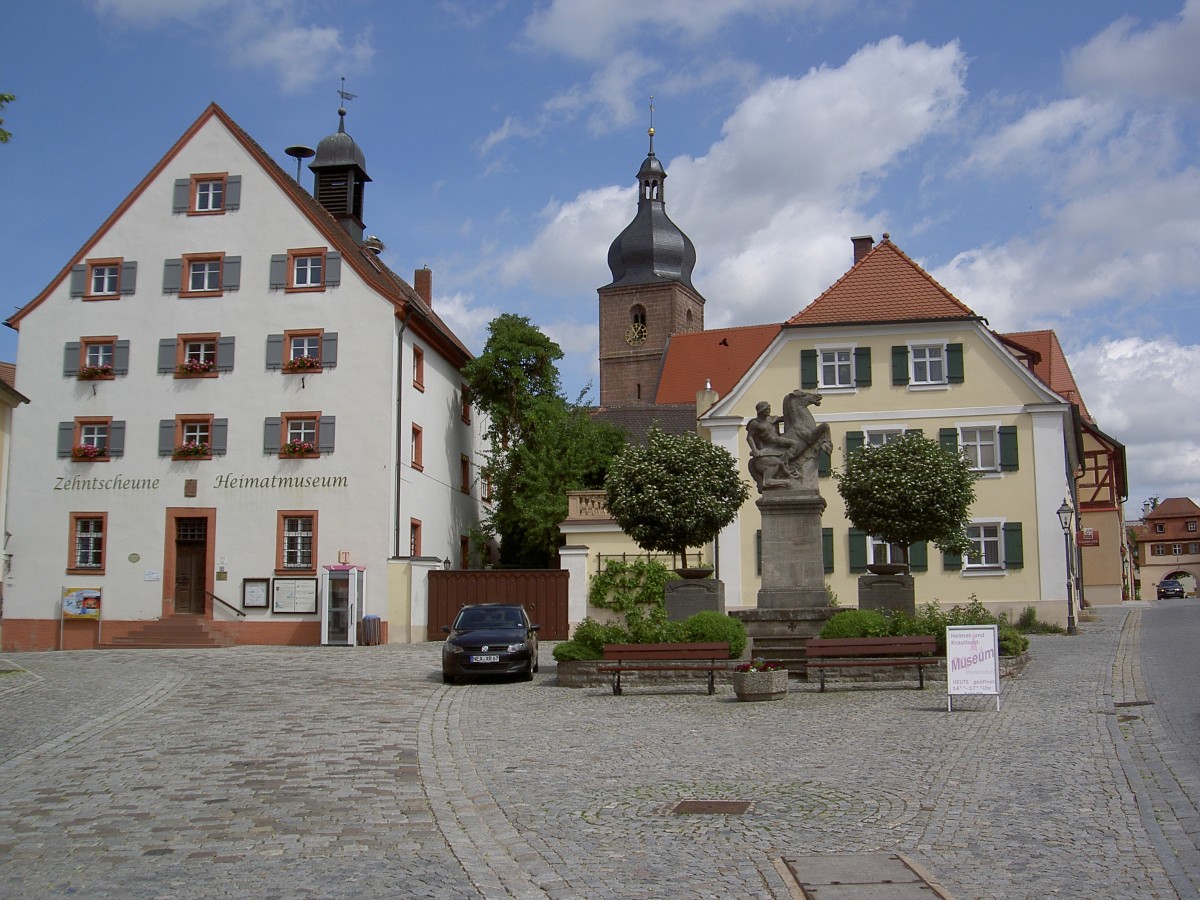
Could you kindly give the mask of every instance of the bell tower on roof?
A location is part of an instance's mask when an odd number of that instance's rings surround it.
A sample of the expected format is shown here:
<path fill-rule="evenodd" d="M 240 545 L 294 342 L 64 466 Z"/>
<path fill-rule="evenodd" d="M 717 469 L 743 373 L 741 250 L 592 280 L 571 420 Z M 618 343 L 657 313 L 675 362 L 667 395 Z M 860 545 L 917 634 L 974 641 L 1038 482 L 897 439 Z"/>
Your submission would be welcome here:
<path fill-rule="evenodd" d="M 599 290 L 600 407 L 654 404 L 668 339 L 672 334 L 703 330 L 704 299 L 694 288 L 690 280 L 696 259 L 694 244 L 670 219 L 665 212 L 664 185 L 667 174 L 654 152 L 654 124 L 649 127 L 649 151 L 638 172 L 638 202 L 635 217 L 611 244 L 607 258 L 613 281 Z"/>
<path fill-rule="evenodd" d="M 338 108 L 339 122 L 337 131 L 321 140 L 317 147 L 315 157 L 309 168 L 315 174 L 314 196 L 320 205 L 333 215 L 347 232 L 358 242 L 362 242 L 364 229 L 363 216 L 364 184 L 372 180 L 366 172 L 364 154 L 352 137 L 345 130 L 346 109 L 344 105 Z M 355 96 L 342 91 L 343 98 Z"/>

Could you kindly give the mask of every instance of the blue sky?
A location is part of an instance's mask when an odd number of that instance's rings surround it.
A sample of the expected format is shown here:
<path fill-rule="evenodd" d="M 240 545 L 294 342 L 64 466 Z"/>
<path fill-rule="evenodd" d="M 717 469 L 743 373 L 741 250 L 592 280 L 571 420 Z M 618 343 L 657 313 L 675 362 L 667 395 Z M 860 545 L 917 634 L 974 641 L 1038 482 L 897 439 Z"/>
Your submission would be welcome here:
<path fill-rule="evenodd" d="M 1148 495 L 1200 497 L 1200 310 L 1200 126 L 1200 0 L 966 3 L 956 0 L 547 0 L 536 2 L 336 0 L 46 0 L 8 4 L 0 33 L 0 90 L 18 97 L 1 115 L 13 139 L 0 147 L 0 241 L 11 264 L 0 271 L 0 312 L 6 317 L 35 296 L 209 103 L 215 100 L 291 172 L 285 146 L 315 143 L 336 128 L 339 78 L 353 94 L 346 128 L 363 148 L 372 180 L 365 202 L 367 231 L 384 239 L 386 261 L 405 278 L 423 264 L 433 268 L 435 305 L 472 349 L 481 348 L 487 322 L 502 311 L 527 315 L 564 347 L 563 388 L 572 397 L 596 379 L 596 288 L 608 282 L 606 248 L 633 215 L 652 94 L 657 153 L 667 166 L 667 211 L 698 247 L 694 284 L 705 295 L 708 327 L 782 321 L 802 308 L 850 266 L 850 235 L 884 233 L 999 331 L 1055 328 L 1098 425 L 1129 448 L 1131 514 Z M 15 360 L 16 332 L 0 327 L 0 359 Z"/>

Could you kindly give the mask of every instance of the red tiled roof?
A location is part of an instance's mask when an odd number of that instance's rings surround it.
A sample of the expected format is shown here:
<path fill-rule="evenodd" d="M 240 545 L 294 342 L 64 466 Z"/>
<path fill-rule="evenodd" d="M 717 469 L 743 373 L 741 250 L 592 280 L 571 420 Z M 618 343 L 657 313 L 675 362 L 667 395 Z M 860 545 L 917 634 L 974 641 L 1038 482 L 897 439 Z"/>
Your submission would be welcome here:
<path fill-rule="evenodd" d="M 924 270 L 885 237 L 834 284 L 785 324 L 794 326 L 942 320 L 953 319 L 976 319 L 980 317 L 937 282 Z"/>
<path fill-rule="evenodd" d="M 1056 334 L 1051 330 L 1034 331 L 996 335 L 1005 343 L 1022 349 L 1031 354 L 1023 361 L 1037 377 L 1053 391 L 1078 406 L 1083 420 L 1095 424 L 1087 409 Z"/>
<path fill-rule="evenodd" d="M 10 387 L 15 389 L 15 384 L 16 368 L 15 364 L 7 362 L 0 362 L 0 382 Z"/>
<path fill-rule="evenodd" d="M 780 324 L 771 324 L 674 334 L 668 341 L 655 404 L 694 404 L 698 392 L 709 386 L 721 396 L 726 396 L 780 331 Z"/>
<path fill-rule="evenodd" d="M 1156 508 L 1143 518 L 1147 521 L 1180 517 L 1195 517 L 1200 519 L 1200 508 L 1191 498 L 1183 497 L 1181 498 L 1168 498 L 1160 502 Z"/>

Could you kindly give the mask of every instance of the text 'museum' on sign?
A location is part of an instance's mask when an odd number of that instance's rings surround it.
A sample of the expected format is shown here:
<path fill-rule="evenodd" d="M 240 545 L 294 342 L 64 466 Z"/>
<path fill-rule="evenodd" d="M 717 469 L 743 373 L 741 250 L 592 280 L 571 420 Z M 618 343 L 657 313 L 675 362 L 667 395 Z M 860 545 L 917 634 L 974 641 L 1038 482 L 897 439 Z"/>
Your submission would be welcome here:
<path fill-rule="evenodd" d="M 946 661 L 948 698 L 958 695 L 995 695 L 999 706 L 999 668 L 998 627 L 994 625 L 948 626 L 946 630 Z"/>

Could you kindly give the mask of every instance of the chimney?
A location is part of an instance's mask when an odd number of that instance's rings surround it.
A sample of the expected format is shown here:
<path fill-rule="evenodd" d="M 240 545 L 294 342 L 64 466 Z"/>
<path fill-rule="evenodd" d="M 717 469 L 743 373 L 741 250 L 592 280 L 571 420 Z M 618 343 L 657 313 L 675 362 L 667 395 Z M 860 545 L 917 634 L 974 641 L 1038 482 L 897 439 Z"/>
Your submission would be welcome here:
<path fill-rule="evenodd" d="M 867 235 L 855 236 L 851 238 L 853 249 L 853 261 L 855 265 L 872 250 L 874 240 L 872 236 Z"/>
<path fill-rule="evenodd" d="M 414 288 L 427 305 L 432 309 L 432 271 L 426 266 L 419 269 L 415 270 L 414 279 Z"/>

